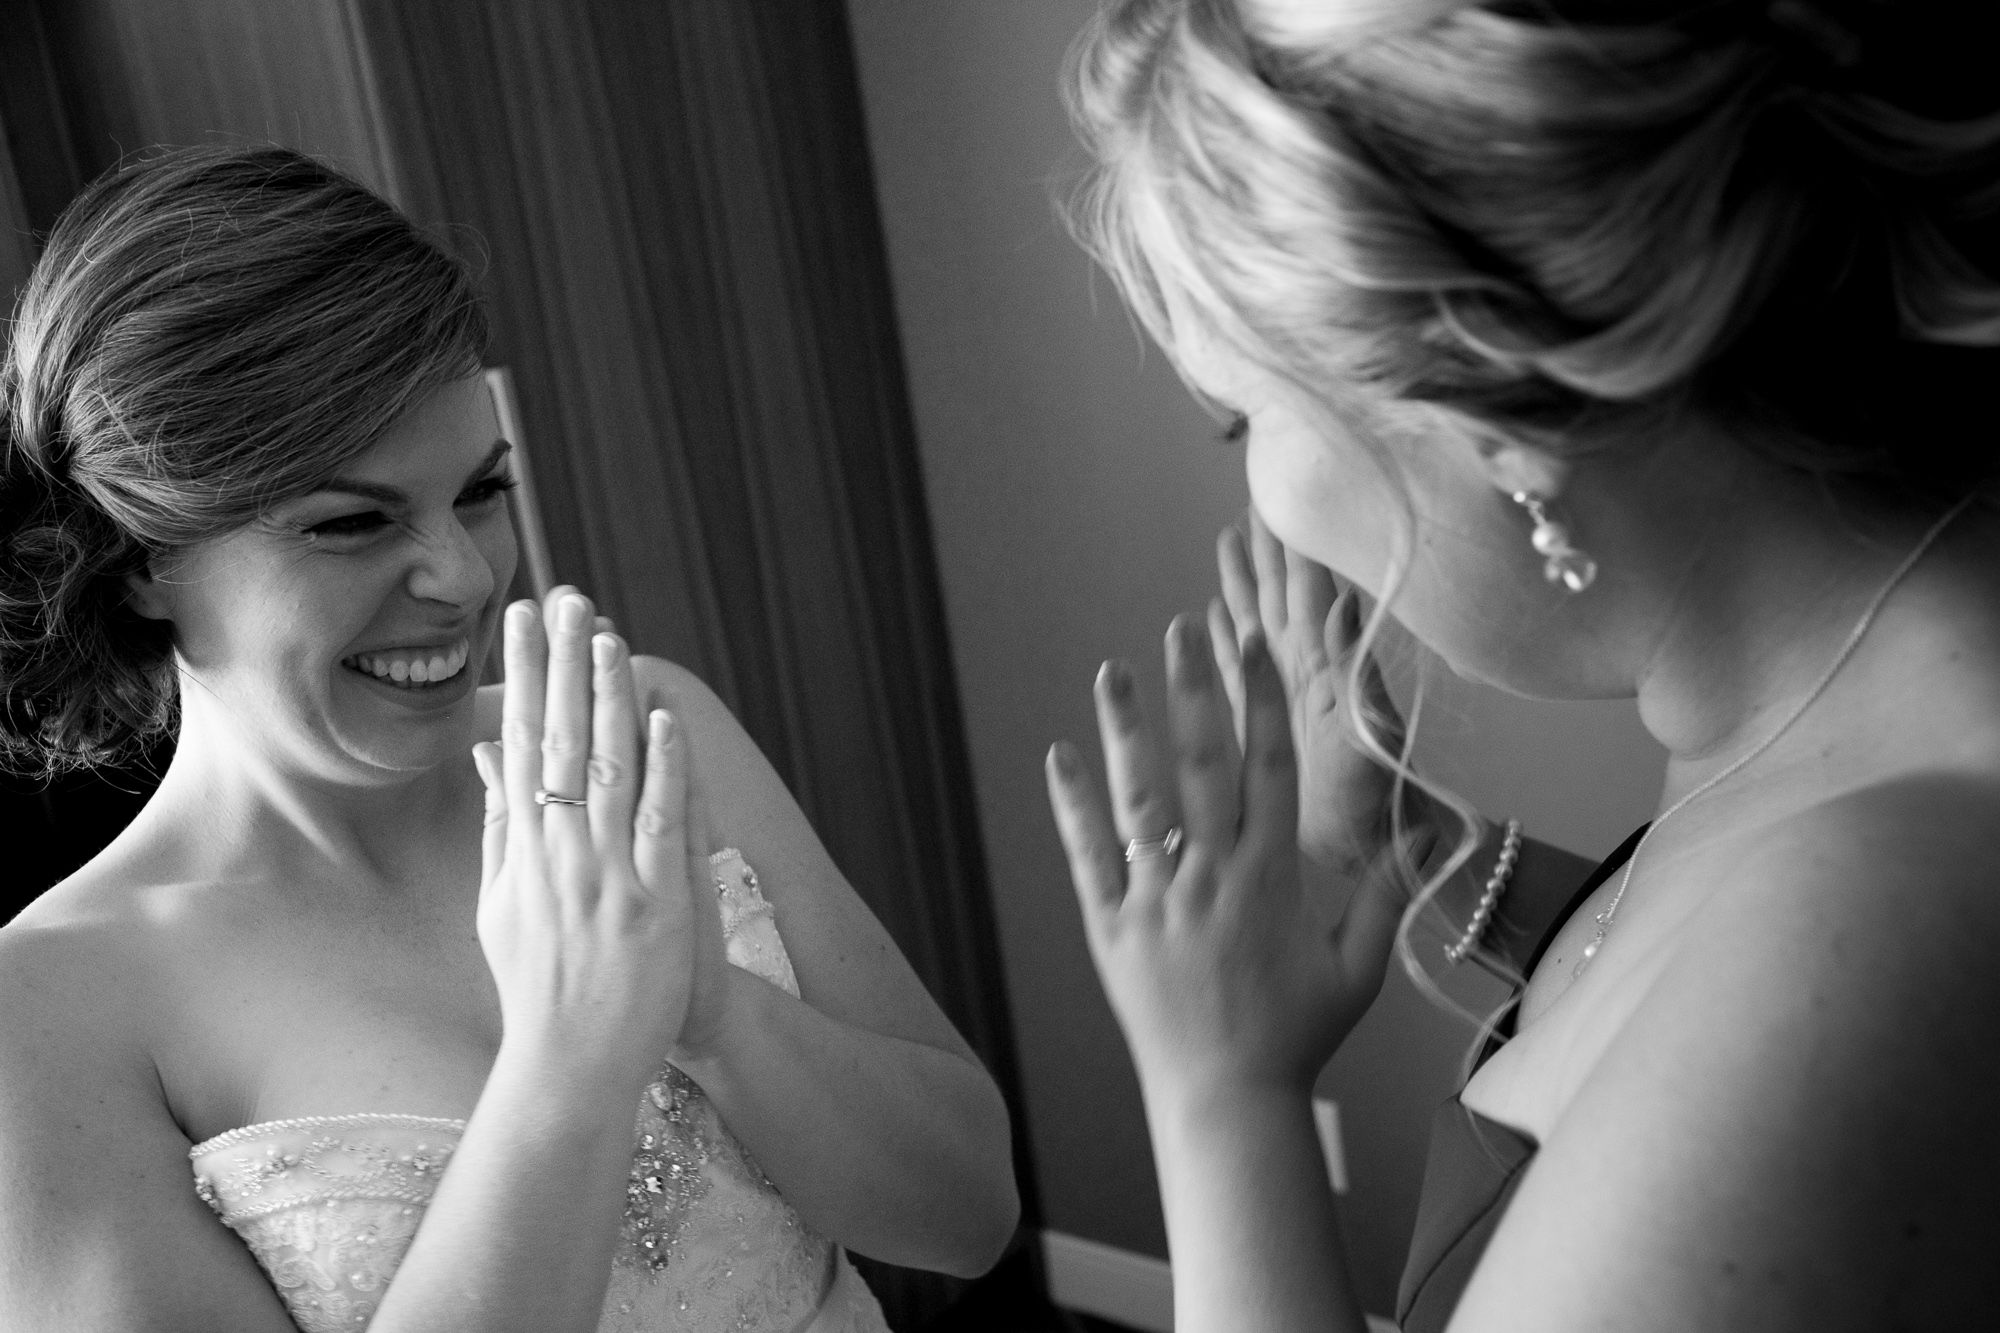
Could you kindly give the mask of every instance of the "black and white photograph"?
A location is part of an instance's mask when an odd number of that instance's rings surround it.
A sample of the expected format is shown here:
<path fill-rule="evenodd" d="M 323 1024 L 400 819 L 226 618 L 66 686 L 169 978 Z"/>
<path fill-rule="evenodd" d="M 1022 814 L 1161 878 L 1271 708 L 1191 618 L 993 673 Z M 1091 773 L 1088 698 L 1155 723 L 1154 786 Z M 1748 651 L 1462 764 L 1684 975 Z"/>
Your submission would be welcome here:
<path fill-rule="evenodd" d="M 0 1333 L 1943 1333 L 2000 1324 L 2000 9 L 1984 0 L 6 0 L 0 19 Z"/>

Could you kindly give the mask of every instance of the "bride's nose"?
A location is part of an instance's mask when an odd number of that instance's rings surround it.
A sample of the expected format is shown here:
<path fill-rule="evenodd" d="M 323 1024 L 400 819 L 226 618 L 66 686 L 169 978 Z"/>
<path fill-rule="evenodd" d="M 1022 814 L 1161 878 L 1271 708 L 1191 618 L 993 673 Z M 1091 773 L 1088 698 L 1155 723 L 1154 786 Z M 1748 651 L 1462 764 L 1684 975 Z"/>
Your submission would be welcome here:
<path fill-rule="evenodd" d="M 409 592 L 416 598 L 468 609 L 482 605 L 494 591 L 496 574 L 485 552 L 455 513 L 422 535 L 408 581 Z"/>

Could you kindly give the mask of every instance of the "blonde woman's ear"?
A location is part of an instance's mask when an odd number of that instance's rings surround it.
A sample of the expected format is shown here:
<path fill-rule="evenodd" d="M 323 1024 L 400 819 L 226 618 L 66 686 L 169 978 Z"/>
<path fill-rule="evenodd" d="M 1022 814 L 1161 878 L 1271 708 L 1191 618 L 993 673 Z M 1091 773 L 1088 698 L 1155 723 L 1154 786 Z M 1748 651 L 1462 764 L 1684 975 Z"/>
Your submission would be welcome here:
<path fill-rule="evenodd" d="M 1481 431 L 1473 434 L 1471 444 L 1477 454 L 1481 469 L 1496 489 L 1510 497 L 1522 493 L 1544 499 L 1561 497 L 1569 482 L 1574 467 L 1571 462 L 1537 446 L 1516 441 L 1494 433 Z"/>

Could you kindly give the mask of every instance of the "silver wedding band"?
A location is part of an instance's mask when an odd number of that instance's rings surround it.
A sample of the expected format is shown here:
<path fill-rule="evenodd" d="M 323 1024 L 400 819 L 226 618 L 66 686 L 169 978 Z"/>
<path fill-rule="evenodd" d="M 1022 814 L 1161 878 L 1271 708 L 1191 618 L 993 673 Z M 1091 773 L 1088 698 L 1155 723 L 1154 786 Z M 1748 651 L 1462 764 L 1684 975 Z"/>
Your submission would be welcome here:
<path fill-rule="evenodd" d="M 1163 834 L 1157 837 L 1135 838 L 1126 845 L 1123 858 L 1128 863 L 1155 856 L 1172 856 L 1178 851 L 1182 838 L 1179 826 L 1172 826 Z"/>
<path fill-rule="evenodd" d="M 587 799 L 566 797 L 543 789 L 537 789 L 533 796 L 537 805 L 545 807 L 551 805 L 582 807 L 588 806 Z"/>

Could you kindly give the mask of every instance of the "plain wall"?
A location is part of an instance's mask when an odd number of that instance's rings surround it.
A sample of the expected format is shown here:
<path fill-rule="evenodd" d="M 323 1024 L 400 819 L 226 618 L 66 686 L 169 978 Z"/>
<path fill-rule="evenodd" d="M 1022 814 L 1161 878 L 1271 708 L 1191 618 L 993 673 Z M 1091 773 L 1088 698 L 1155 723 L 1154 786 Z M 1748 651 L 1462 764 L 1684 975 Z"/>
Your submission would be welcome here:
<path fill-rule="evenodd" d="M 1065 735 L 1095 752 L 1089 685 L 1105 656 L 1128 657 L 1155 702 L 1160 691 L 1160 637 L 1175 612 L 1200 609 L 1214 590 L 1213 537 L 1247 503 L 1239 449 L 1217 443 L 1219 427 L 1192 402 L 1159 352 L 1143 345 L 1110 287 L 1062 230 L 1050 199 L 1082 166 L 1057 92 L 1065 50 L 1095 8 L 1088 0 L 848 0 L 995 902 L 1047 1226 L 1164 1257 L 1165 1240 L 1136 1078 L 1092 971 L 1042 783 L 1046 747 Z M 1551 705 L 1516 700 L 1444 678 L 1428 692 L 1421 760 L 1494 815 L 1518 814 L 1535 835 L 1600 856 L 1651 813 L 1662 760 L 1627 704 Z M 1341 1100 L 1351 1186 L 1344 1216 L 1364 1301 L 1376 1311 L 1389 1309 L 1420 1181 L 1430 1113 L 1449 1089 L 1471 1032 L 1393 977 L 1383 999 L 1329 1068 L 1321 1087 Z"/>

